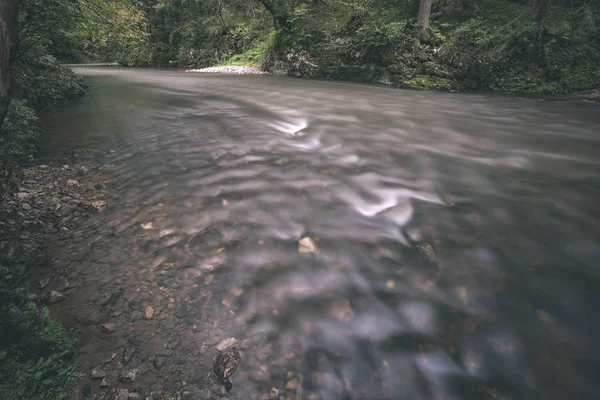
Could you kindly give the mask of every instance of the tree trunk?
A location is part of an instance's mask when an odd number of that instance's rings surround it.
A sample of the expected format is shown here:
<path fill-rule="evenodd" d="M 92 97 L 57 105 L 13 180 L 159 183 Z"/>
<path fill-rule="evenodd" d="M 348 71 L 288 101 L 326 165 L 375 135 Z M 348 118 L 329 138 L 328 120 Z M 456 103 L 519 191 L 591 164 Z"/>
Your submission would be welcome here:
<path fill-rule="evenodd" d="M 430 17 L 432 5 L 432 0 L 421 0 L 417 21 L 421 27 L 421 32 L 422 32 L 429 27 Z"/>
<path fill-rule="evenodd" d="M 0 0 L 0 134 L 3 134 L 2 125 L 8 111 L 10 100 L 10 93 L 11 65 L 16 52 L 17 38 L 17 30 L 18 16 L 19 0 Z"/>
<path fill-rule="evenodd" d="M 550 1 L 551 0 L 538 0 L 538 6 L 537 21 L 538 25 L 542 26 L 547 17 Z"/>

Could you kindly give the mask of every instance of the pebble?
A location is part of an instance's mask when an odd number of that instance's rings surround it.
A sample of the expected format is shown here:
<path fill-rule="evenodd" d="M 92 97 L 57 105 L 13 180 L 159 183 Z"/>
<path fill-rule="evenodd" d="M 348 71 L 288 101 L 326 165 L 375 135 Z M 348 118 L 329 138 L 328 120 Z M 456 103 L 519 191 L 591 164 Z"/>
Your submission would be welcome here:
<path fill-rule="evenodd" d="M 139 369 L 135 368 L 130 370 L 124 371 L 119 375 L 119 379 L 123 382 L 128 383 L 134 382 L 137 378 L 139 373 Z"/>
<path fill-rule="evenodd" d="M 222 351 L 223 351 L 233 345 L 237 341 L 235 337 L 231 337 L 229 338 L 223 339 L 217 346 L 217 350 Z"/>
<path fill-rule="evenodd" d="M 298 251 L 301 253 L 313 253 L 317 255 L 318 255 L 318 250 L 317 246 L 315 242 L 312 238 L 308 237 L 305 237 L 298 241 Z"/>
<path fill-rule="evenodd" d="M 154 313 L 154 309 L 149 305 L 145 307 L 145 309 L 144 318 L 148 320 L 153 318 Z"/>
<path fill-rule="evenodd" d="M 277 400 L 279 397 L 279 390 L 276 388 L 274 387 L 270 390 L 269 395 L 269 399 L 272 400 Z"/>
<path fill-rule="evenodd" d="M 136 347 L 126 347 L 124 351 L 123 360 L 123 364 L 127 364 L 132 358 L 137 349 Z"/>
<path fill-rule="evenodd" d="M 298 380 L 297 378 L 293 378 L 287 382 L 285 386 L 285 389 L 294 391 L 297 389 L 298 385 Z"/>
<path fill-rule="evenodd" d="M 50 278 L 45 278 L 38 281 L 38 282 L 40 289 L 44 289 L 50 282 Z"/>
<path fill-rule="evenodd" d="M 61 293 L 57 291 L 53 290 L 54 291 L 51 291 L 49 296 L 48 303 L 52 304 L 66 299 L 66 296 Z"/>
<path fill-rule="evenodd" d="M 114 323 L 108 323 L 100 325 L 105 332 L 111 333 L 115 331 L 116 331 L 116 324 Z"/>
<path fill-rule="evenodd" d="M 100 379 L 105 378 L 106 374 L 99 366 L 94 368 L 93 368 L 90 374 L 90 377 L 93 379 Z"/>
<path fill-rule="evenodd" d="M 161 369 L 165 361 L 165 359 L 161 357 L 157 356 L 156 355 L 153 361 L 153 365 L 154 365 L 156 369 Z"/>
<path fill-rule="evenodd" d="M 68 181 L 67 179 L 67 186 L 72 187 L 78 186 L 79 184 L 79 182 L 78 181 L 73 179 L 69 179 Z"/>
<path fill-rule="evenodd" d="M 105 201 L 99 200 L 100 201 L 95 201 L 91 202 L 91 206 L 97 210 L 98 212 L 102 212 L 105 208 L 107 203 Z"/>
<path fill-rule="evenodd" d="M 103 378 L 100 384 L 100 387 L 108 387 L 110 384 L 110 382 L 105 378 Z"/>

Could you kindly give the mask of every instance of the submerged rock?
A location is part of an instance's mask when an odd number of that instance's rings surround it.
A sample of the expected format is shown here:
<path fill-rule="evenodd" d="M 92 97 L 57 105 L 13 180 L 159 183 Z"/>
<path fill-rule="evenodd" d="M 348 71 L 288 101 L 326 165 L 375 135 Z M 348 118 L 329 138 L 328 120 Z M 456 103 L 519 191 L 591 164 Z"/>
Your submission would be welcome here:
<path fill-rule="evenodd" d="M 48 303 L 51 304 L 56 303 L 58 302 L 66 299 L 66 296 L 61 293 L 58 291 L 53 290 L 53 291 L 50 292 L 48 299 Z"/>
<path fill-rule="evenodd" d="M 148 304 L 145 308 L 144 318 L 148 320 L 153 318 L 154 313 L 154 309 L 149 305 Z"/>
<path fill-rule="evenodd" d="M 97 201 L 95 201 L 91 202 L 91 206 L 97 210 L 98 212 L 102 212 L 106 207 L 107 203 L 105 201 L 99 200 Z"/>
<path fill-rule="evenodd" d="M 40 289 L 44 289 L 50 282 L 51 279 L 49 278 L 45 278 L 38 281 L 38 282 Z"/>
<path fill-rule="evenodd" d="M 102 324 L 101 327 L 105 332 L 111 333 L 115 331 L 116 331 L 116 327 L 117 327 L 115 323 L 104 323 L 106 324 Z"/>
<path fill-rule="evenodd" d="M 318 250 L 317 246 L 315 242 L 312 238 L 308 237 L 305 237 L 298 241 L 298 251 L 301 253 L 313 253 L 318 256 Z"/>
<path fill-rule="evenodd" d="M 90 374 L 90 377 L 93 379 L 100 379 L 105 378 L 106 374 L 101 368 L 100 366 L 93 368 Z"/>
<path fill-rule="evenodd" d="M 236 338 L 232 337 L 224 339 L 216 346 L 217 350 L 222 352 L 223 351 L 232 346 L 237 341 Z"/>
<path fill-rule="evenodd" d="M 272 400 L 277 400 L 279 397 L 279 390 L 276 388 L 274 387 L 270 389 L 269 395 L 269 399 Z"/>
<path fill-rule="evenodd" d="M 119 380 L 125 383 L 129 383 L 134 382 L 137 378 L 139 373 L 139 369 L 136 368 L 125 371 L 123 371 L 119 376 Z"/>

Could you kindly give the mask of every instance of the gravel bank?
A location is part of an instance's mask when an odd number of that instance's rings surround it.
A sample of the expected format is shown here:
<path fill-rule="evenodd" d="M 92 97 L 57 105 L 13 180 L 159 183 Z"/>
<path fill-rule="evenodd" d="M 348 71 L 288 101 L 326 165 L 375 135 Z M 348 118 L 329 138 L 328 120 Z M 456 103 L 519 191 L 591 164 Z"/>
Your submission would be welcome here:
<path fill-rule="evenodd" d="M 188 72 L 215 73 L 228 74 L 269 74 L 268 72 L 260 70 L 260 68 L 247 66 L 221 66 L 219 67 L 211 67 L 199 69 L 192 69 L 185 71 Z"/>

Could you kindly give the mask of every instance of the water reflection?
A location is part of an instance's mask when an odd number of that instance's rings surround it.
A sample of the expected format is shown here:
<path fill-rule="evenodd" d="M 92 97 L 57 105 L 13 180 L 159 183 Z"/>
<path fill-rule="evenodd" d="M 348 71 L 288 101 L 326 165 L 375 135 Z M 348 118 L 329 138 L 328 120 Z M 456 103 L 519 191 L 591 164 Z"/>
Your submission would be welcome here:
<path fill-rule="evenodd" d="M 200 76 L 186 73 L 87 68 L 83 72 L 93 86 L 87 98 L 45 118 L 49 131 L 41 149 L 47 159 L 76 151 L 78 157 L 102 164 L 111 198 L 108 209 L 80 228 L 85 240 L 69 246 L 69 254 L 86 253 L 86 262 L 79 267 L 83 284 L 100 291 L 117 286 L 125 292 L 119 316 L 129 327 L 125 337 L 182 341 L 168 356 L 177 361 L 180 351 L 190 356 L 187 362 L 173 364 L 166 387 L 209 395 L 208 382 L 197 377 L 210 371 L 214 346 L 224 338 L 236 337 L 245 356 L 229 398 L 259 398 L 275 386 L 292 397 L 332 399 L 590 399 L 600 396 L 600 387 L 594 378 L 600 365 L 599 324 L 595 321 L 600 249 L 596 200 L 600 192 L 600 147 L 598 105 L 489 96 L 405 92 L 372 87 L 258 76 Z M 138 303 L 152 302 L 158 316 L 143 329 L 130 318 Z M 299 254 L 297 240 L 307 236 L 315 238 L 319 254 Z M 166 379 L 168 370 L 147 369 L 140 379 L 148 384 Z M 152 362 L 156 348 L 136 359 L 142 366 Z M 93 353 L 82 358 L 83 364 L 96 364 Z"/>

